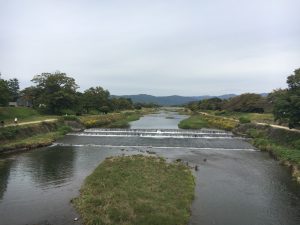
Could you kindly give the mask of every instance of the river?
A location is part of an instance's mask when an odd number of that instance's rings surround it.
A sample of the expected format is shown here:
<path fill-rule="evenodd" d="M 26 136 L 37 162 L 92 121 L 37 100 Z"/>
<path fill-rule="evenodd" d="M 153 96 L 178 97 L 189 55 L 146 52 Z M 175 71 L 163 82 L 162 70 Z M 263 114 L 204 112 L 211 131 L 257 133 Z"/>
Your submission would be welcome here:
<path fill-rule="evenodd" d="M 191 225 L 259 225 L 300 225 L 300 188 L 291 178 L 288 169 L 280 165 L 267 154 L 256 150 L 244 139 L 236 137 L 230 133 L 216 130 L 205 129 L 194 131 L 184 131 L 177 129 L 178 122 L 187 117 L 173 112 L 159 112 L 161 113 L 146 115 L 139 120 L 131 123 L 131 129 L 126 130 L 120 129 L 89 129 L 84 132 L 70 134 L 59 140 L 52 146 L 38 149 L 5 157 L 5 164 L 0 165 L 0 225 L 41 225 L 48 224 L 63 225 L 80 224 L 80 221 L 73 221 L 78 216 L 72 207 L 70 200 L 79 195 L 79 190 L 86 176 L 90 174 L 99 163 L 109 156 L 124 154 L 155 154 L 166 158 L 170 161 L 180 159 L 191 166 L 197 165 L 199 170 L 193 172 L 196 180 L 196 196 L 192 206 Z"/>

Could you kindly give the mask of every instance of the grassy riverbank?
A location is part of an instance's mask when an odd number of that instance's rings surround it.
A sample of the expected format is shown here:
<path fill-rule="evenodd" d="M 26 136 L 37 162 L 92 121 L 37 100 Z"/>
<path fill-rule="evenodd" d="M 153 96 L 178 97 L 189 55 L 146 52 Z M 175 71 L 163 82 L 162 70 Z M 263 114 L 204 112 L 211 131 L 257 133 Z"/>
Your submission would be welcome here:
<path fill-rule="evenodd" d="M 117 113 L 112 113 L 99 115 L 83 116 L 80 117 L 80 121 L 84 124 L 85 127 L 89 128 L 93 127 L 106 128 L 126 128 L 130 127 L 129 122 L 137 120 L 143 115 L 148 113 L 152 111 L 144 109 L 145 110 L 128 111 Z"/>
<path fill-rule="evenodd" d="M 124 224 L 139 225 L 184 225 L 188 223 L 190 212 L 191 203 L 194 197 L 194 188 L 195 184 L 193 176 L 188 167 L 178 163 L 167 163 L 161 158 L 136 155 L 137 156 L 117 157 L 109 158 L 99 165 L 91 175 L 85 179 L 85 183 L 81 189 L 79 197 L 73 200 L 74 205 L 81 215 L 85 225 L 104 224 L 108 225 L 113 224 L 126 225 Z"/>
<path fill-rule="evenodd" d="M 116 113 L 112 113 L 97 115 L 87 115 L 79 117 L 71 115 L 67 116 L 60 116 L 57 121 L 49 122 L 42 122 L 34 124 L 30 124 L 14 126 L 10 126 L 2 128 L 0 128 L 0 152 L 8 152 L 16 150 L 26 150 L 35 148 L 45 146 L 51 145 L 57 139 L 62 137 L 73 129 L 78 130 L 82 129 L 85 127 L 89 128 L 92 127 L 119 128 L 125 128 L 129 127 L 129 122 L 132 121 L 137 120 L 143 115 L 153 111 L 149 109 L 142 109 L 144 110 L 131 111 L 127 111 Z"/>
<path fill-rule="evenodd" d="M 18 118 L 18 123 L 29 122 L 39 121 L 44 120 L 51 119 L 55 119 L 59 118 L 59 116 L 51 115 L 42 115 L 37 111 L 31 108 L 27 107 L 0 107 L 0 121 L 4 121 L 5 125 L 14 124 L 14 118 Z"/>
<path fill-rule="evenodd" d="M 225 117 L 221 112 L 215 111 L 216 112 L 210 111 L 209 114 L 205 113 L 193 114 L 187 119 L 180 122 L 178 126 L 183 129 L 191 129 L 214 128 L 227 130 L 237 134 L 251 138 L 251 142 L 254 146 L 263 151 L 268 151 L 272 156 L 283 164 L 290 167 L 294 178 L 300 183 L 300 133 L 294 131 L 272 127 L 268 125 L 264 125 L 256 124 L 256 122 L 266 122 L 271 120 L 273 118 L 269 114 L 245 113 L 228 113 Z M 223 116 L 216 116 L 220 114 Z"/>
<path fill-rule="evenodd" d="M 193 114 L 188 118 L 184 120 L 183 120 L 179 123 L 178 127 L 182 129 L 192 129 L 211 128 L 215 128 L 227 130 L 231 130 L 235 128 L 238 124 L 239 123 L 235 120 L 230 118 L 225 118 L 217 116 L 211 115 L 197 114 Z"/>
<path fill-rule="evenodd" d="M 241 124 L 233 131 L 238 134 L 245 135 L 248 137 L 252 138 L 251 143 L 260 150 L 269 152 L 275 159 L 279 160 L 282 164 L 290 167 L 293 176 L 300 184 L 300 133 L 292 131 L 282 129 L 274 128 L 270 126 L 266 125 L 262 125 L 251 123 L 246 124 Z"/>
<path fill-rule="evenodd" d="M 50 123 L 45 123 L 37 124 L 29 126 L 23 126 L 25 127 L 20 126 L 1 128 L 0 131 L 0 136 L 2 137 L 0 143 L 0 152 L 7 152 L 17 150 L 27 150 L 39 147 L 51 145 L 54 141 L 63 136 L 67 133 L 71 131 L 71 129 L 69 126 L 65 126 L 63 122 L 54 122 Z M 3 136 L 5 137 L 3 140 Z"/>

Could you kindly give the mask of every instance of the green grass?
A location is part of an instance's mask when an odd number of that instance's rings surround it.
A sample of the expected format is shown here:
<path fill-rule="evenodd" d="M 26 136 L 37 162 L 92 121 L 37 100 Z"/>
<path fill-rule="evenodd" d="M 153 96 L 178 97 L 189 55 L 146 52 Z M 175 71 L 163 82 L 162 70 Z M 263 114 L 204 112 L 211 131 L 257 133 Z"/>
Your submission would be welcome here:
<path fill-rule="evenodd" d="M 189 222 L 191 204 L 194 197 L 194 189 L 195 185 L 194 178 L 190 170 L 185 166 L 179 163 L 166 163 L 163 159 L 155 157 L 140 156 L 115 157 L 109 158 L 99 165 L 91 175 L 87 177 L 83 186 L 80 192 L 80 196 L 72 201 L 75 207 L 81 215 L 84 225 L 90 225 L 103 224 L 110 225 L 114 224 L 125 225 L 184 225 Z"/>
<path fill-rule="evenodd" d="M 0 121 L 2 121 L 2 119 L 5 123 L 5 125 L 10 124 L 14 124 L 14 119 L 17 118 L 18 118 L 18 123 L 27 122 L 31 122 L 49 119 L 55 119 L 59 118 L 59 116 L 51 115 L 41 115 L 35 110 L 31 108 L 25 107 L 0 107 Z"/>
<path fill-rule="evenodd" d="M 223 111 L 207 111 L 207 113 L 209 113 L 213 115 L 226 117 L 238 120 L 241 118 L 244 118 L 251 121 L 256 122 L 273 124 L 277 124 L 274 122 L 274 118 L 273 114 L 269 113 L 247 113 L 241 112 Z"/>
<path fill-rule="evenodd" d="M 45 146 L 49 145 L 59 138 L 64 136 L 67 133 L 71 131 L 70 127 L 64 125 L 60 125 L 57 129 L 56 131 L 40 134 L 39 134 L 24 138 L 20 138 L 12 140 L 8 142 L 3 142 L 0 147 L 0 152 L 9 150 L 25 148 L 30 149 L 38 147 Z"/>
<path fill-rule="evenodd" d="M 64 135 L 59 132 L 50 132 L 45 134 L 34 135 L 34 136 L 19 140 L 15 140 L 10 142 L 6 144 L 1 145 L 0 150 L 1 151 L 7 150 L 14 149 L 28 148 L 29 149 L 37 147 L 50 145 L 53 142 Z"/>
<path fill-rule="evenodd" d="M 117 121 L 113 122 L 106 127 L 113 128 L 129 128 L 130 126 L 129 122 L 137 120 L 141 117 L 141 114 L 139 113 L 126 113 L 123 118 Z"/>
<path fill-rule="evenodd" d="M 196 114 L 194 114 L 188 118 L 184 120 L 183 120 L 178 124 L 179 128 L 184 129 L 192 129 L 211 128 L 215 128 L 227 130 L 231 130 L 235 128 L 238 124 L 238 122 L 234 120 L 228 118 L 228 119 L 223 117 L 210 115 Z"/>
<path fill-rule="evenodd" d="M 9 121 L 9 120 L 13 121 L 15 117 L 22 119 L 23 119 L 35 116 L 39 116 L 40 114 L 35 110 L 31 108 L 25 107 L 0 107 L 0 120 Z"/>
<path fill-rule="evenodd" d="M 91 116 L 89 115 L 80 117 L 81 122 L 88 128 L 95 127 L 116 128 L 128 128 L 129 126 L 129 122 L 136 120 L 137 120 L 143 115 L 143 111 L 126 111 L 128 112 L 116 113 L 111 113 L 99 115 L 95 115 Z"/>
<path fill-rule="evenodd" d="M 300 169 L 300 134 L 292 131 L 275 128 L 269 126 L 265 126 L 252 124 L 244 124 L 239 126 L 236 130 L 239 133 L 243 133 L 252 138 L 252 144 L 261 150 L 270 152 L 275 158 L 281 161 L 288 161 L 297 165 Z"/>

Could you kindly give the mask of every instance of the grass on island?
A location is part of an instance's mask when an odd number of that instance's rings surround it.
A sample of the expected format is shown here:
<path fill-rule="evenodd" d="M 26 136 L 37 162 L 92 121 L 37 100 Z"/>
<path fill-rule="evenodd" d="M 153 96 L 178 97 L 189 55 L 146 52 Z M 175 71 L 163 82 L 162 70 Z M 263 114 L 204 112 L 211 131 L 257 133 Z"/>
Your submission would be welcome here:
<path fill-rule="evenodd" d="M 87 177 L 78 197 L 72 200 L 75 207 L 80 214 L 85 225 L 105 224 L 110 225 L 114 224 L 125 225 L 184 225 L 188 223 L 190 215 L 190 209 L 194 194 L 195 183 L 194 178 L 189 168 L 179 163 L 168 163 L 162 158 L 137 155 L 136 156 L 116 157 L 107 158 L 104 162 L 99 165 L 91 175 Z"/>

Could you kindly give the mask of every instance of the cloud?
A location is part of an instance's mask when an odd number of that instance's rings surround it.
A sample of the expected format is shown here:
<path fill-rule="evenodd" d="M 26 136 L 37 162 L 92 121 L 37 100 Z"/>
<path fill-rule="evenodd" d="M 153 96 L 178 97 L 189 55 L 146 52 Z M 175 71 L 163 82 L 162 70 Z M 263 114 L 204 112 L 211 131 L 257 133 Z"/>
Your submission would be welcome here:
<path fill-rule="evenodd" d="M 276 88 L 285 86 L 285 78 L 295 69 L 299 67 L 300 49 L 300 17 L 297 11 L 300 6 L 300 2 L 295 0 L 239 1 L 235 0 L 187 1 L 178 0 L 154 1 L 135 0 L 121 1 L 85 1 L 81 0 L 71 1 L 64 0 L 56 1 L 10 0 L 12 1 L 0 1 L 0 8 L 4 10 L 0 17 L 0 72 L 9 78 L 15 76 L 20 79 L 22 87 L 28 86 L 33 76 L 40 73 L 60 70 L 74 77 L 82 90 L 97 85 L 102 86 L 114 94 L 123 94 L 144 93 L 160 95 L 182 94 L 187 95 L 253 92 L 266 92 Z"/>

